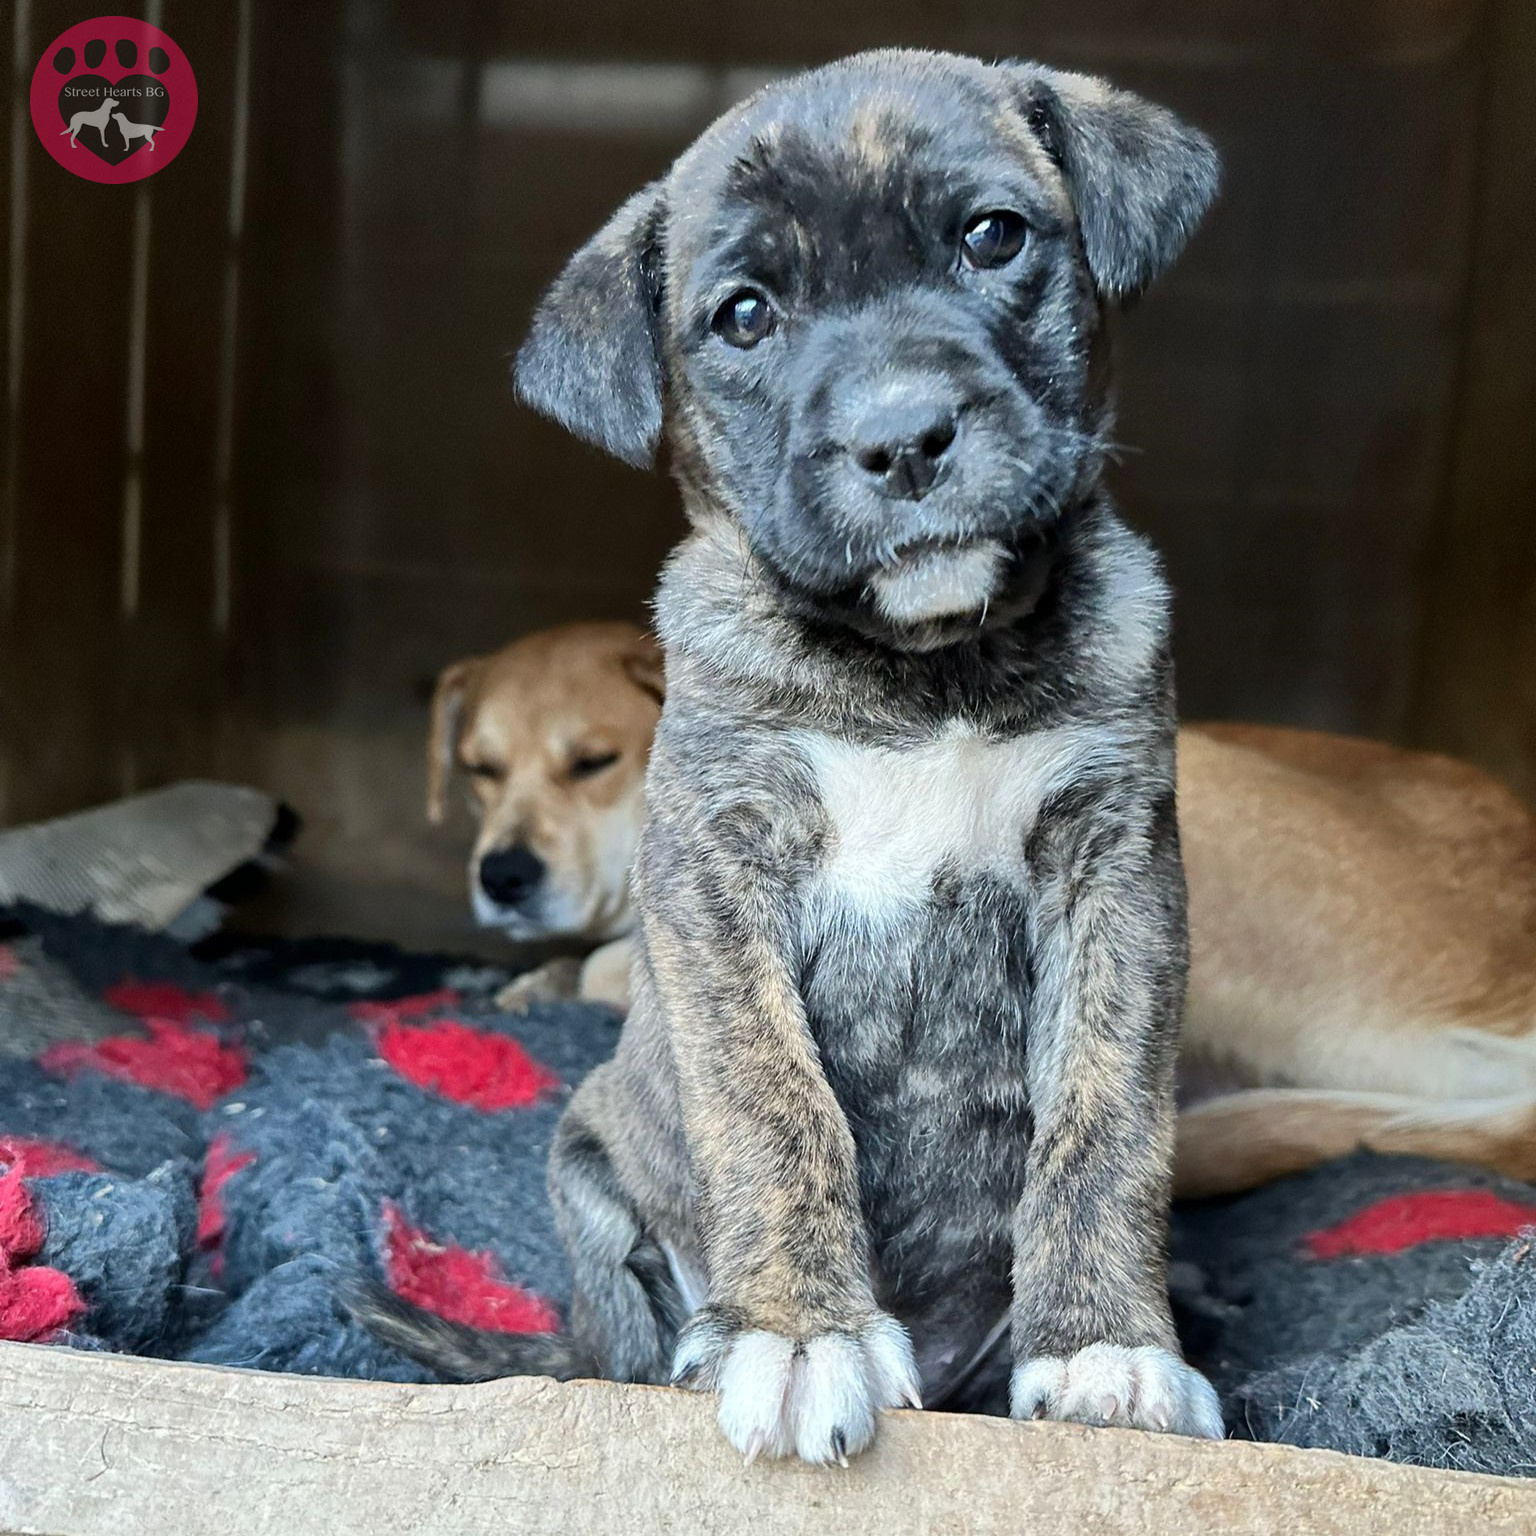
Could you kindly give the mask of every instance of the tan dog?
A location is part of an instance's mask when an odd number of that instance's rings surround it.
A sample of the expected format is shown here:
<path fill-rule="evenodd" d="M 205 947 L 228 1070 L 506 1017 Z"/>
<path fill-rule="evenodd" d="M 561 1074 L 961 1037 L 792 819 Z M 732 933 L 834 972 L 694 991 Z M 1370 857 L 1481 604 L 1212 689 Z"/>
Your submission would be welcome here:
<path fill-rule="evenodd" d="M 624 1007 L 628 997 L 629 946 L 611 943 L 633 927 L 627 879 L 643 817 L 643 779 L 663 695 L 662 662 L 656 643 L 632 624 L 577 623 L 529 635 L 488 656 L 456 662 L 442 672 L 433 701 L 428 764 L 428 819 L 443 820 L 447 781 L 456 764 L 468 776 L 480 828 L 468 866 L 471 902 L 478 921 L 522 942 L 569 936 L 602 944 L 583 964 L 559 960 L 517 979 L 502 995 L 503 1006 L 521 1007 L 538 998 L 576 995 Z"/>
<path fill-rule="evenodd" d="M 1221 1082 L 1246 1089 L 1187 1106 L 1178 1121 L 1177 1189 L 1187 1196 L 1238 1190 L 1360 1147 L 1478 1163 L 1518 1178 L 1536 1177 L 1536 819 L 1509 791 L 1478 769 L 1446 758 L 1325 734 L 1228 725 L 1182 731 L 1179 809 L 1191 900 L 1192 965 L 1181 1054 L 1181 1077 L 1189 1091 Z"/>
<path fill-rule="evenodd" d="M 1536 1178 L 1536 820 L 1507 790 L 1475 768 L 1444 758 L 1321 733 L 1238 725 L 1197 725 L 1181 731 L 1179 811 L 1191 902 L 1192 966 L 1182 1045 L 1177 1187 L 1185 1196 L 1235 1191 L 1362 1146 L 1481 1163 L 1517 1177 Z M 560 960 L 518 979 L 505 997 L 511 1007 L 543 997 L 578 995 L 622 1008 L 628 1006 L 631 914 L 627 878 L 643 818 L 643 777 L 663 691 L 660 658 L 651 639 L 627 624 L 576 624 L 529 636 L 488 657 L 456 663 L 442 673 L 434 706 L 429 813 L 441 821 L 445 782 L 455 760 L 470 776 L 481 827 L 469 868 L 476 913 L 518 938 L 566 936 L 606 941 L 582 964 Z M 497 899 L 506 896 L 504 859 L 523 848 L 544 871 L 514 902 Z"/>

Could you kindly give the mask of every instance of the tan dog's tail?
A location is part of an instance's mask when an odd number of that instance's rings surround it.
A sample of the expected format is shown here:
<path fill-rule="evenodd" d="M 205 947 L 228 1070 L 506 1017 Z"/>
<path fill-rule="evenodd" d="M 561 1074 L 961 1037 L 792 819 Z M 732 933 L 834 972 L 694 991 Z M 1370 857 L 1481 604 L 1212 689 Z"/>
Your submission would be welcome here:
<path fill-rule="evenodd" d="M 1234 1093 L 1199 1103 L 1179 1114 L 1174 1193 L 1184 1199 L 1236 1193 L 1360 1149 L 1471 1163 L 1519 1180 L 1536 1180 L 1536 1096 L 1438 1101 L 1397 1094 L 1301 1089 L 1264 1089 Z"/>
<path fill-rule="evenodd" d="M 354 1318 L 376 1338 L 452 1382 L 475 1382 L 522 1375 L 539 1375 L 564 1380 L 599 1376 L 598 1363 L 568 1335 L 543 1333 L 506 1333 L 479 1329 L 448 1320 L 413 1305 L 380 1285 L 357 1283 L 341 1298 Z"/>

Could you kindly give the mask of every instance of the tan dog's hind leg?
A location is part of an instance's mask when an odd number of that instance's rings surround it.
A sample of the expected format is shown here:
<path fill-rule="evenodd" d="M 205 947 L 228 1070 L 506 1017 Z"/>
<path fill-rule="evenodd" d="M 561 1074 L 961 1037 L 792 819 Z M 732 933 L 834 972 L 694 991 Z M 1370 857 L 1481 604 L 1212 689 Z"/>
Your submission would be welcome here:
<path fill-rule="evenodd" d="M 627 1015 L 631 1002 L 631 973 L 635 952 L 634 940 L 624 937 L 603 945 L 587 957 L 581 967 L 579 993 L 582 1000 L 605 1004 Z"/>
<path fill-rule="evenodd" d="M 498 992 L 495 1001 L 497 1008 L 510 1013 L 525 1013 L 536 1003 L 573 1000 L 578 996 L 582 973 L 582 963 L 573 957 L 560 957 L 521 974 Z"/>
<path fill-rule="evenodd" d="M 626 936 L 602 946 L 583 959 L 558 958 L 517 977 L 499 992 L 495 1000 L 498 1008 L 519 1014 L 538 1002 L 574 1000 L 601 1003 L 627 1015 L 631 999 L 630 973 L 634 955 L 634 941 Z"/>
<path fill-rule="evenodd" d="M 1536 1179 L 1536 1093 L 1498 1099 L 1431 1100 L 1404 1095 L 1305 1089 L 1259 1089 L 1217 1097 L 1184 1110 L 1177 1122 L 1175 1195 L 1186 1199 L 1238 1192 L 1360 1149 L 1476 1164 L 1520 1180 Z"/>

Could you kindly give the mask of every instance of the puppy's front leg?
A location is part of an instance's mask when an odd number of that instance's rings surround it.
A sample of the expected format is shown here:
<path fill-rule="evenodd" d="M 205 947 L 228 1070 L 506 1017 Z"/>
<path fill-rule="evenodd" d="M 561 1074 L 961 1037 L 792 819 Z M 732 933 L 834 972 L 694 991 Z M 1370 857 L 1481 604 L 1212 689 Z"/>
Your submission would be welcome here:
<path fill-rule="evenodd" d="M 1165 788 L 1152 796 L 1121 784 L 1085 810 L 1043 830 L 1035 861 L 1042 902 L 1035 958 L 1038 987 L 1030 1025 L 1029 1074 L 1034 1130 L 1015 1227 L 1012 1410 L 1015 1417 L 1047 1417 L 1220 1438 L 1223 1424 L 1215 1391 L 1179 1355 L 1166 1292 L 1165 1245 L 1172 1145 L 1173 1069 L 1187 960 L 1185 902 L 1170 771 Z"/>
<path fill-rule="evenodd" d="M 674 1359 L 674 1381 L 720 1393 L 720 1427 L 746 1457 L 796 1455 L 809 1462 L 843 1461 L 870 1441 L 879 1408 L 918 1403 L 918 1381 L 909 1340 L 900 1324 L 877 1308 L 872 1289 L 851 1132 L 824 1075 L 787 959 L 788 907 L 785 879 L 760 852 L 772 835 L 751 835 L 757 854 L 672 803 L 654 809 L 642 855 L 640 880 L 647 984 L 653 987 L 672 1039 L 696 1198 L 697 1231 L 708 1271 L 708 1301 L 682 1332 Z"/>

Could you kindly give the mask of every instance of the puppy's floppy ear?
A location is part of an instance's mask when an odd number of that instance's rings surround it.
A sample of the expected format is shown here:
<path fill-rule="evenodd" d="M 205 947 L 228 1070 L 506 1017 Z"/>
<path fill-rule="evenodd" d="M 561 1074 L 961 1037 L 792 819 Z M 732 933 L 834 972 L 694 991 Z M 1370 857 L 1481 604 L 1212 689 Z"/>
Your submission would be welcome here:
<path fill-rule="evenodd" d="M 542 299 L 513 369 L 519 397 L 577 435 L 639 468 L 652 464 L 662 425 L 663 387 L 658 331 L 661 256 L 660 239 L 664 208 L 661 183 L 654 183 L 628 200 L 598 233 L 576 252 Z"/>
<path fill-rule="evenodd" d="M 1220 160 L 1211 141 L 1167 110 L 1093 77 L 1030 65 L 1020 68 L 1029 125 L 1062 171 L 1076 209 L 1086 258 L 1098 291 L 1106 300 L 1123 301 L 1136 296 L 1176 258 L 1216 195 L 1220 177 Z"/>
<path fill-rule="evenodd" d="M 626 674 L 637 687 L 654 698 L 658 704 L 665 702 L 664 656 L 658 642 L 648 633 L 637 637 L 623 654 L 622 665 Z"/>
<path fill-rule="evenodd" d="M 466 691 L 480 663 L 479 657 L 454 662 L 440 673 L 432 698 L 428 745 L 426 811 L 429 822 L 437 826 L 444 820 L 447 783 L 453 769 Z"/>

